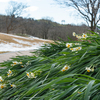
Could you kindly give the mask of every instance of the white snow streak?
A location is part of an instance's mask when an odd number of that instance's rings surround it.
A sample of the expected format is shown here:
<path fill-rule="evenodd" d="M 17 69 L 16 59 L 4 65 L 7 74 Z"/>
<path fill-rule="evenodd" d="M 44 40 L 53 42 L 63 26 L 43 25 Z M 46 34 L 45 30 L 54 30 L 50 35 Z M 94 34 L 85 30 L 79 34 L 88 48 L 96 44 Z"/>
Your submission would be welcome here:
<path fill-rule="evenodd" d="M 20 44 L 11 43 L 7 43 L 5 40 L 6 43 L 0 43 L 0 52 L 7 51 L 24 51 L 37 49 L 41 48 L 41 47 L 43 44 L 43 42 L 37 43 L 33 42 L 33 43 L 26 41 L 21 40 L 13 38 L 13 40 L 17 41 L 18 43 L 22 43 Z M 37 36 L 36 38 L 34 37 L 27 38 L 25 37 L 13 35 L 9 34 L 1 33 L 0 34 L 2 34 L 15 37 L 27 39 L 29 40 L 32 39 L 32 40 L 37 39 Z M 26 44 L 31 46 L 25 46 L 21 45 L 21 44 Z M 45 41 L 47 40 L 41 39 L 39 40 L 43 40 Z M 39 39 L 40 38 L 38 38 L 38 39 Z"/>

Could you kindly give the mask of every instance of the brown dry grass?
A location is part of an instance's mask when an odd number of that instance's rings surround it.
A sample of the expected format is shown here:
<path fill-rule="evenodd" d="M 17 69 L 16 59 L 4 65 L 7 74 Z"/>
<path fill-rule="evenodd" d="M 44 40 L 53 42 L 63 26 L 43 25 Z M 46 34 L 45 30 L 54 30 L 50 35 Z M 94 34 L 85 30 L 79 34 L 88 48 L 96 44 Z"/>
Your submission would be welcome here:
<path fill-rule="evenodd" d="M 44 42 L 47 43 L 52 43 L 54 41 L 50 40 L 46 40 L 48 41 L 36 39 L 31 40 L 33 39 L 28 37 L 23 38 L 19 38 L 17 37 L 11 36 L 4 34 L 0 34 L 0 43 L 11 43 L 20 44 L 24 46 L 31 46 L 27 44 L 23 44 L 18 42 L 12 39 L 15 38 L 13 39 L 18 39 L 23 41 L 33 43 L 33 44 L 36 43 Z M 27 38 L 27 39 L 26 40 L 26 38 Z"/>
<path fill-rule="evenodd" d="M 0 52 L 0 54 L 4 53 L 8 53 L 10 51 L 5 51 L 7 52 Z"/>

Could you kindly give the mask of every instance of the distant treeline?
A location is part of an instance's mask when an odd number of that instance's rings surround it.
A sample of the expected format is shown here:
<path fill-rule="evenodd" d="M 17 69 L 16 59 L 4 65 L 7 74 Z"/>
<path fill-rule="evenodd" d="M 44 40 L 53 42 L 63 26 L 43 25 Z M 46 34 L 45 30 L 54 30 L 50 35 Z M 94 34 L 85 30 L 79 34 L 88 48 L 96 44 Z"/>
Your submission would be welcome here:
<path fill-rule="evenodd" d="M 0 32 L 4 32 L 10 34 L 8 33 L 19 34 L 25 35 L 24 34 L 30 35 L 41 38 L 46 39 L 59 40 L 60 38 L 65 41 L 69 40 L 67 38 L 69 37 L 73 39 L 74 41 L 75 39 L 72 35 L 73 32 L 77 32 L 75 33 L 80 34 L 87 32 L 89 30 L 89 26 L 88 28 L 85 24 L 80 25 L 80 26 L 68 24 L 64 25 L 66 24 L 59 24 L 49 19 L 45 19 L 35 20 L 32 18 L 27 18 L 17 17 L 17 19 L 14 15 L 13 18 L 13 20 L 11 19 L 12 17 L 3 15 L 0 15 Z"/>

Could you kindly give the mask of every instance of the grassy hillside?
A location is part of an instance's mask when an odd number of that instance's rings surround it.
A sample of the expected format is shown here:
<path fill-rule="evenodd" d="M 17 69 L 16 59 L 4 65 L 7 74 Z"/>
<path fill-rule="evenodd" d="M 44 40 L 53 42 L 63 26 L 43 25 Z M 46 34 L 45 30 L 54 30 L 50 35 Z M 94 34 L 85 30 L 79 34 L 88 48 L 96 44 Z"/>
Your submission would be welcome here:
<path fill-rule="evenodd" d="M 17 56 L 16 58 L 12 58 L 12 60 L 4 62 L 0 64 L 1 67 L 6 67 L 6 69 L 4 69 L 0 70 L 0 99 L 3 100 L 99 100 L 100 96 L 100 37 L 97 33 L 89 34 L 82 34 L 82 36 L 79 36 L 75 33 L 72 34 L 80 40 L 78 41 L 73 41 L 69 40 L 68 42 L 57 42 L 54 44 L 45 44 L 42 48 L 35 52 L 35 56 Z"/>
<path fill-rule="evenodd" d="M 39 47 L 45 43 L 50 43 L 54 42 L 51 40 L 47 40 L 34 37 L 30 36 L 32 37 L 24 37 L 10 34 L 2 33 L 0 33 L 0 53 L 14 51 L 18 50 L 16 51 L 20 50 L 18 51 L 23 50 L 30 50 L 31 49 L 32 50 L 37 48 L 38 47 Z"/>

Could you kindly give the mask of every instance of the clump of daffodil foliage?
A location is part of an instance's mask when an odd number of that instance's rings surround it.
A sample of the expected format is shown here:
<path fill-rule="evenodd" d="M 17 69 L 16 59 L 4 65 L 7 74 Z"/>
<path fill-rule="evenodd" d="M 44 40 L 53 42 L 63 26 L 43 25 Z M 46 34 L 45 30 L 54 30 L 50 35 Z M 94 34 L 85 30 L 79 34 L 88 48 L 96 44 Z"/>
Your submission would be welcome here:
<path fill-rule="evenodd" d="M 42 48 L 38 50 L 33 53 L 33 56 L 17 56 L 16 58 L 12 58 L 12 60 L 9 60 L 4 62 L 0 64 L 0 67 L 4 67 L 0 70 L 0 100 L 99 100 L 100 98 L 100 38 L 99 34 L 92 32 L 92 34 L 86 33 L 84 33 L 80 36 L 73 32 L 73 36 L 77 38 L 79 40 L 75 41 L 70 40 L 66 42 L 57 42 L 50 44 L 45 44 Z"/>

